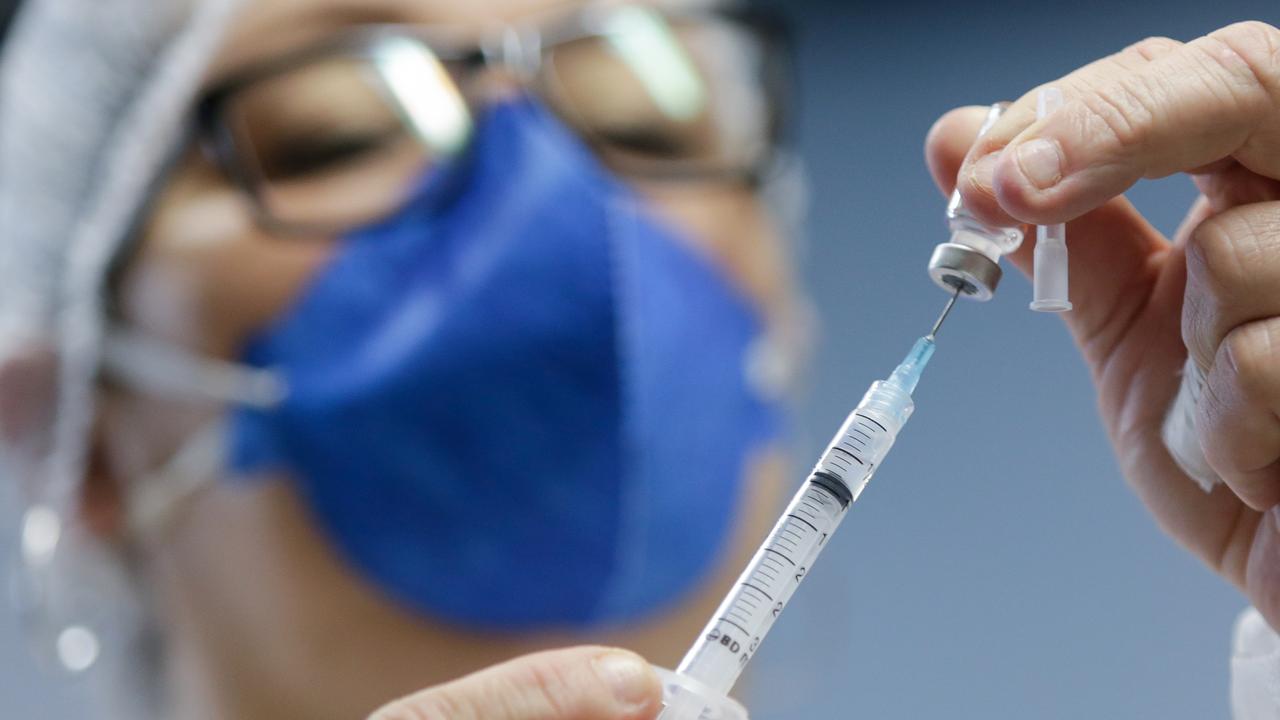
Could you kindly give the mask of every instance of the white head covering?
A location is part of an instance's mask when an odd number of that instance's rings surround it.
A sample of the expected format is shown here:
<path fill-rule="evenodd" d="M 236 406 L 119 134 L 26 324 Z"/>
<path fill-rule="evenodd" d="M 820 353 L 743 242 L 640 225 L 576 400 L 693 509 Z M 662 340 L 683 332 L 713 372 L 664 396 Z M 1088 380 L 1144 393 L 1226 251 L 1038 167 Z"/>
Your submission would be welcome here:
<path fill-rule="evenodd" d="M 29 608 L 55 656 L 72 669 L 91 664 L 97 653 L 73 652 L 96 648 L 96 636 L 107 628 L 94 627 L 102 591 L 64 569 L 84 564 L 82 552 L 93 541 L 75 522 L 78 491 L 83 474 L 104 323 L 103 284 L 108 267 L 129 232 L 153 184 L 186 132 L 187 111 L 238 0 L 26 0 L 12 27 L 0 63 L 0 455 L 6 475 L 0 485 L 18 486 L 24 514 L 21 542 L 30 585 L 38 598 Z M 69 638 L 67 628 L 82 630 Z"/>

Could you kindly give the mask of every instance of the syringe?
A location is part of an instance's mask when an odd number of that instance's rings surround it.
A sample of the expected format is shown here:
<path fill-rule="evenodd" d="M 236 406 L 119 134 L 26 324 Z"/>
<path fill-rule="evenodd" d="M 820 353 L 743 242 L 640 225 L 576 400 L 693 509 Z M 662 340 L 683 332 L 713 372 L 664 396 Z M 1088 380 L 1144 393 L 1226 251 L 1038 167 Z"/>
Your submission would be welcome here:
<path fill-rule="evenodd" d="M 665 708 L 658 720 L 693 720 L 735 716 L 734 703 L 725 701 L 725 697 L 845 516 L 887 454 L 914 409 L 911 395 L 934 351 L 936 334 L 960 295 L 958 290 L 951 298 L 929 334 L 917 340 L 912 349 L 886 380 L 873 382 L 859 404 L 846 419 L 808 477 L 674 673 L 666 676 Z"/>

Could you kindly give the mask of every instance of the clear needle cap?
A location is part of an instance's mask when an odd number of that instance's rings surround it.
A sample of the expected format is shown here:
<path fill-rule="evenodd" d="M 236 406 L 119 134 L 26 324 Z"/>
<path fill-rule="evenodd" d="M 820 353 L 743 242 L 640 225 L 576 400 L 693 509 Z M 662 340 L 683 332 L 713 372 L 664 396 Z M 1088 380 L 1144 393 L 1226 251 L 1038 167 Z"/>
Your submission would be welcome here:
<path fill-rule="evenodd" d="M 1037 227 L 1037 242 L 1033 255 L 1033 300 L 1030 309 L 1043 312 L 1064 312 L 1073 309 L 1069 297 L 1068 260 L 1065 223 Z M 1063 105 L 1063 95 L 1057 87 L 1048 87 L 1040 90 L 1037 99 L 1037 119 L 1044 119 Z"/>

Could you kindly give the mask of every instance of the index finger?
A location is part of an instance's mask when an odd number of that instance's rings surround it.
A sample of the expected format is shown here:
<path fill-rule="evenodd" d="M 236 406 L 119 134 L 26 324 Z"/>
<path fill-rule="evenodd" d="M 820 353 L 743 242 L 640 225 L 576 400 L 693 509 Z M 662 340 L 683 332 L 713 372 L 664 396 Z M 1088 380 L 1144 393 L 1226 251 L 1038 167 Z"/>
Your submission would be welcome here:
<path fill-rule="evenodd" d="M 1139 179 L 1162 177 L 1181 171 L 1193 171 L 1231 157 L 1257 174 L 1280 179 L 1280 30 L 1259 21 L 1233 25 L 1159 55 L 1144 65 L 1062 83 L 1066 105 L 1044 120 L 1034 120 L 1035 92 L 1022 97 L 972 150 L 960 172 L 960 189 L 970 210 L 987 222 L 1007 225 L 1017 221 L 1044 224 L 1071 220 L 1123 192 Z"/>

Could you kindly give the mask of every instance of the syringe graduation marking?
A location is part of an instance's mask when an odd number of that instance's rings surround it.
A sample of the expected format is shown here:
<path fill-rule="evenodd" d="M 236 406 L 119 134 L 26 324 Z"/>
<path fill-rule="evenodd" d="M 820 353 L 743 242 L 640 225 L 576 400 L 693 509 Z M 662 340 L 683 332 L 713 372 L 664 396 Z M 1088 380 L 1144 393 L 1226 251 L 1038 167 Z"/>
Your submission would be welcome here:
<path fill-rule="evenodd" d="M 771 548 L 765 548 L 765 552 L 772 553 L 776 555 L 784 560 L 790 564 L 794 566 L 795 563 L 786 556 L 782 554 Z"/>
<path fill-rule="evenodd" d="M 800 515 L 796 514 L 790 514 L 787 516 L 797 520 L 803 523 L 809 527 L 815 532 L 818 531 L 817 527 L 809 520 L 804 519 Z"/>
<path fill-rule="evenodd" d="M 854 415 L 861 420 L 859 421 L 866 421 L 873 424 L 882 431 L 887 432 L 887 429 L 881 424 L 875 420 L 867 416 L 860 413 Z M 871 429 L 868 426 L 860 422 L 863 428 Z"/>
<path fill-rule="evenodd" d="M 780 613 L 786 602 L 807 573 L 809 565 L 852 500 L 852 493 L 841 479 L 819 470 L 814 473 L 779 520 L 778 524 L 737 585 L 737 591 L 728 598 L 704 635 L 703 652 L 726 652 L 736 657 L 736 662 L 730 659 L 731 666 L 739 668 L 747 663 L 756 650 L 768 627 Z"/>

